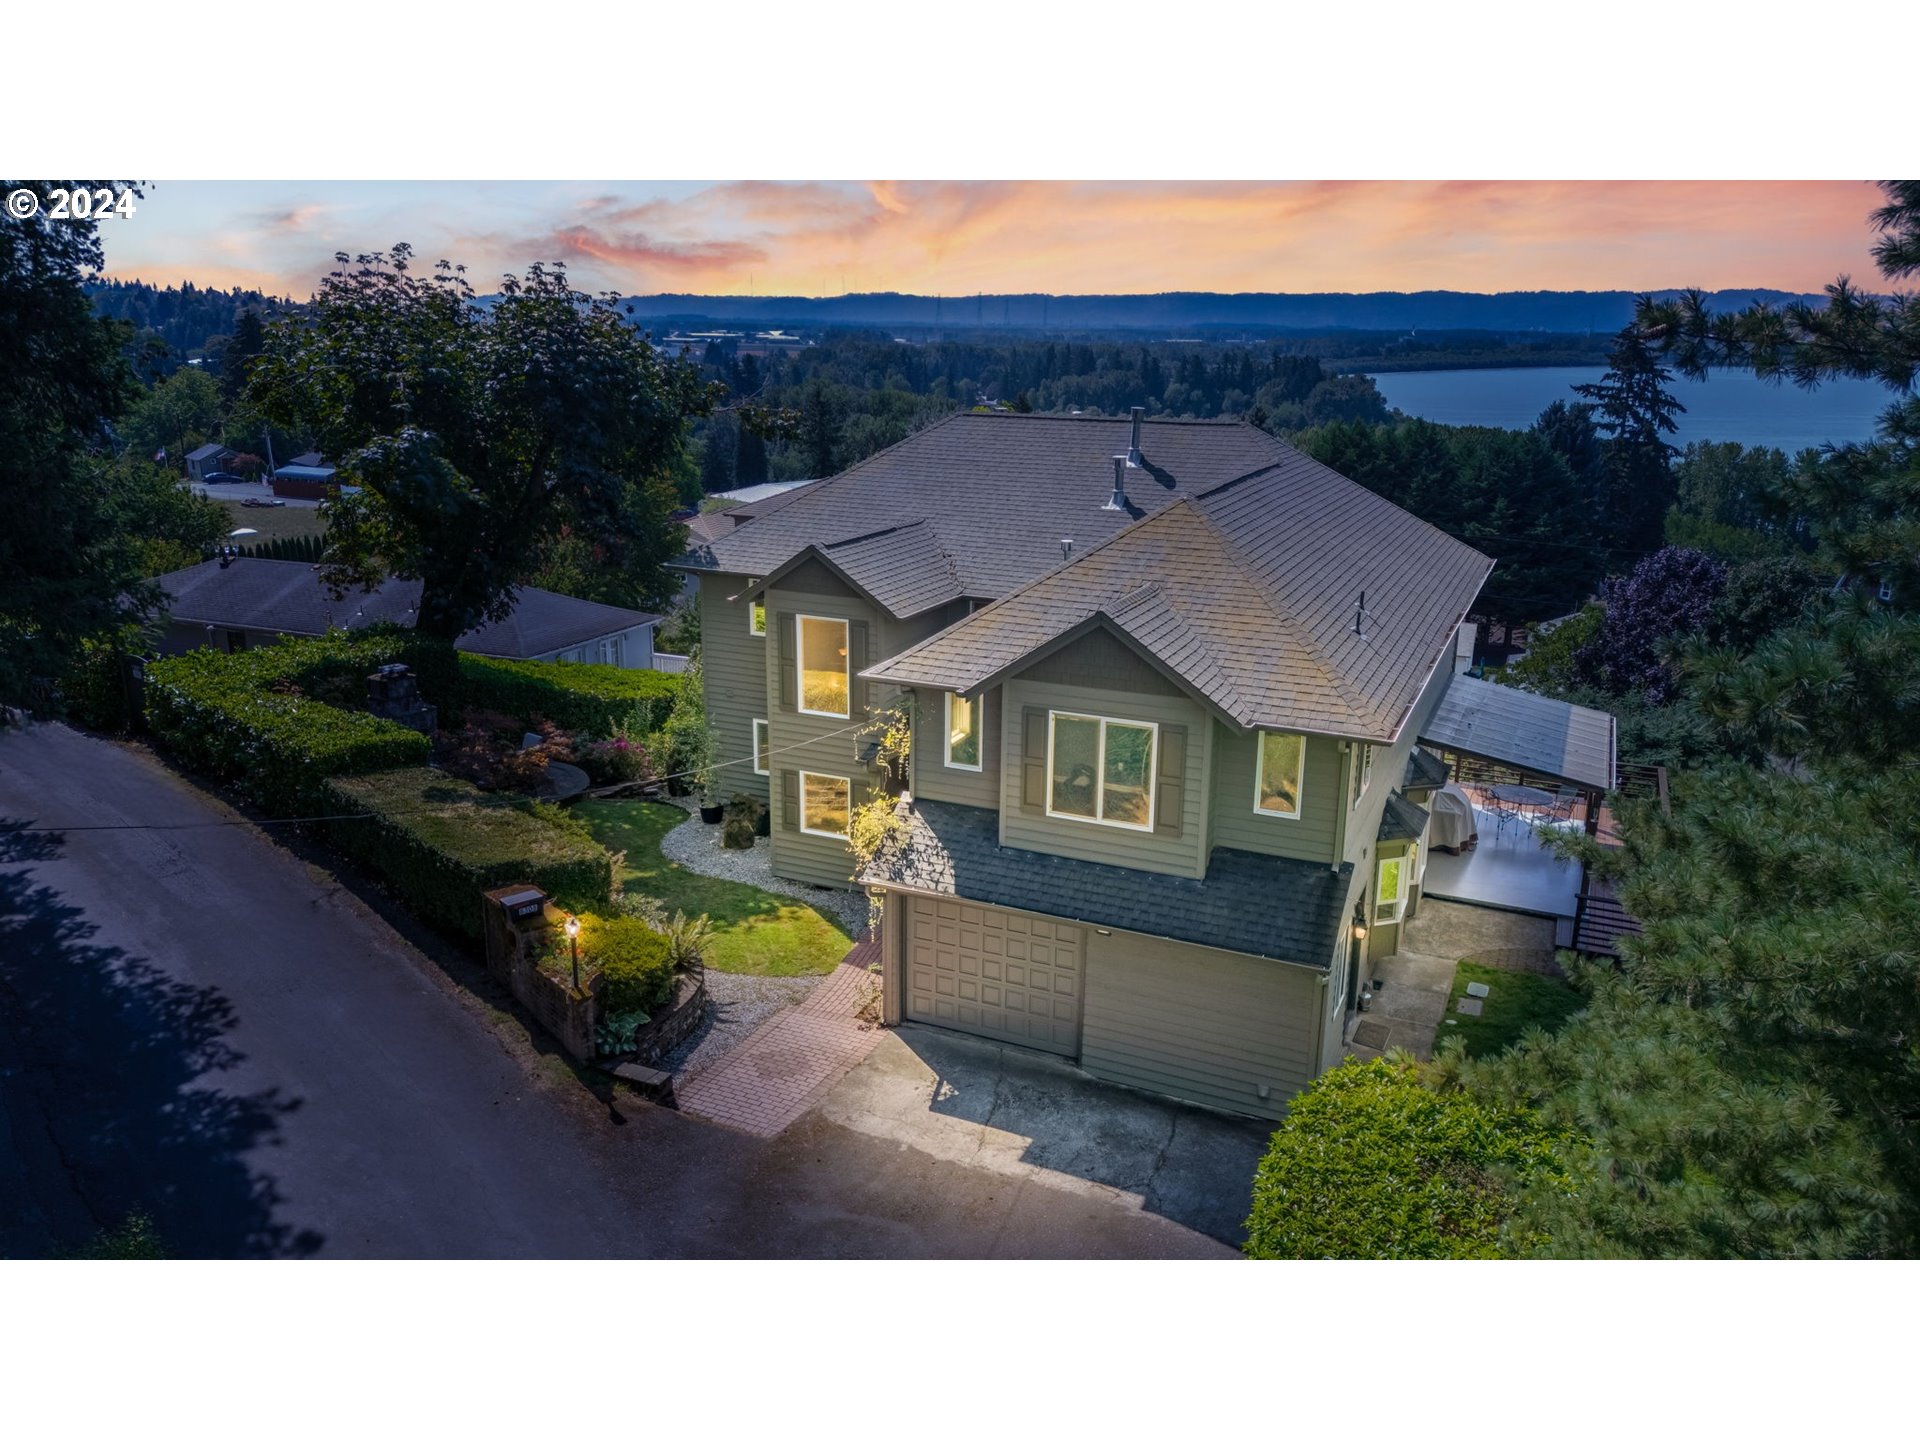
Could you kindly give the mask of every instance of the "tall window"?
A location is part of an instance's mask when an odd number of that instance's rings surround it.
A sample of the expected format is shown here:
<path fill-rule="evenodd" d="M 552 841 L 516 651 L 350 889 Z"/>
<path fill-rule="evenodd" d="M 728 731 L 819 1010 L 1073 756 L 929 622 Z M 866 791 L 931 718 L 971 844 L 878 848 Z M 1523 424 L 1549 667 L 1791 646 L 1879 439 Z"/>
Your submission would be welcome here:
<path fill-rule="evenodd" d="M 798 657 L 800 709 L 806 713 L 844 718 L 850 714 L 849 631 L 848 621 L 800 615 L 797 620 L 799 633 Z"/>
<path fill-rule="evenodd" d="M 1261 731 L 1259 735 L 1255 807 L 1256 813 L 1295 818 L 1299 817 L 1304 763 L 1305 738 L 1297 734 Z"/>
<path fill-rule="evenodd" d="M 801 771 L 800 776 L 800 829 L 806 833 L 844 839 L 848 835 L 850 810 L 850 782 L 847 778 L 822 775 Z"/>
<path fill-rule="evenodd" d="M 1351 805 L 1357 805 L 1364 794 L 1370 782 L 1373 753 L 1373 746 L 1355 743 L 1351 767 Z"/>
<path fill-rule="evenodd" d="M 946 740 L 945 763 L 952 768 L 978 771 L 982 769 L 981 754 L 981 713 L 985 696 L 972 700 L 949 692 L 946 696 Z"/>
<path fill-rule="evenodd" d="M 752 722 L 753 760 L 752 766 L 754 774 L 765 775 L 770 774 L 769 733 L 767 720 L 755 718 Z"/>
<path fill-rule="evenodd" d="M 756 598 L 749 603 L 749 627 L 751 635 L 764 637 L 767 632 L 767 612 L 765 598 Z"/>
<path fill-rule="evenodd" d="M 1054 711 L 1050 714 L 1048 815 L 1147 830 L 1153 827 L 1153 790 L 1157 726 Z"/>
<path fill-rule="evenodd" d="M 1379 863 L 1375 895 L 1374 918 L 1377 923 L 1395 923 L 1400 919 L 1404 904 L 1406 889 L 1407 856 L 1397 856 L 1382 859 Z"/>

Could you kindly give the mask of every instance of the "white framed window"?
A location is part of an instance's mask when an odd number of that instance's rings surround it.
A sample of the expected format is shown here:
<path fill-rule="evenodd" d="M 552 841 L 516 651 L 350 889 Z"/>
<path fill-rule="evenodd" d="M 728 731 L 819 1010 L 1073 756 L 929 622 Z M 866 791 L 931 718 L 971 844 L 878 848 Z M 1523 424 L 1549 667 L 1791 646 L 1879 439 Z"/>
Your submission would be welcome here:
<path fill-rule="evenodd" d="M 843 619 L 799 615 L 796 619 L 798 635 L 797 653 L 799 710 L 803 713 L 847 719 L 850 714 L 849 622 Z"/>
<path fill-rule="evenodd" d="M 1150 832 L 1153 827 L 1158 725 L 1150 722 L 1125 721 L 1052 710 L 1049 715 L 1047 815 Z"/>
<path fill-rule="evenodd" d="M 851 781 L 847 778 L 801 771 L 799 776 L 800 811 L 799 828 L 805 833 L 838 839 L 847 838 L 850 822 Z"/>
<path fill-rule="evenodd" d="M 1357 806 L 1370 784 L 1373 757 L 1373 746 L 1354 742 L 1351 766 L 1351 806 Z"/>
<path fill-rule="evenodd" d="M 767 720 L 757 718 L 751 721 L 753 758 L 752 765 L 753 773 L 764 776 L 770 774 L 769 729 Z"/>
<path fill-rule="evenodd" d="M 1299 819 L 1304 772 L 1305 737 L 1294 732 L 1257 731 L 1258 752 L 1254 804 L 1255 814 Z"/>
<path fill-rule="evenodd" d="M 945 696 L 944 735 L 944 754 L 946 767 L 977 772 L 982 770 L 982 729 L 984 694 L 971 700 L 949 691 Z"/>
<path fill-rule="evenodd" d="M 759 637 L 764 637 L 767 633 L 767 611 L 765 598 L 763 596 L 750 601 L 748 607 L 748 620 L 750 634 Z"/>
<path fill-rule="evenodd" d="M 1877 593 L 1877 598 L 1882 602 L 1891 602 L 1894 597 L 1894 587 L 1891 578 L 1884 578 L 1879 581 Z"/>
<path fill-rule="evenodd" d="M 1374 919 L 1376 923 L 1397 923 L 1401 917 L 1406 899 L 1409 856 L 1395 856 L 1381 859 L 1378 866 L 1374 905 Z"/>

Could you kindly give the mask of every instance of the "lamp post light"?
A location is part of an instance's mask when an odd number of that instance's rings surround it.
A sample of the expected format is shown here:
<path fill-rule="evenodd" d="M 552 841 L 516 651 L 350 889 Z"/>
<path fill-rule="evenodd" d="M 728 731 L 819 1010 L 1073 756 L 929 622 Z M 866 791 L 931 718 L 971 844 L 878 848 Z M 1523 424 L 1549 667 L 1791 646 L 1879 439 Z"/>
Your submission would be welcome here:
<path fill-rule="evenodd" d="M 578 916 L 569 916 L 564 927 L 570 943 L 573 987 L 576 994 L 580 991 L 580 982 L 578 940 L 580 929 L 580 922 Z"/>

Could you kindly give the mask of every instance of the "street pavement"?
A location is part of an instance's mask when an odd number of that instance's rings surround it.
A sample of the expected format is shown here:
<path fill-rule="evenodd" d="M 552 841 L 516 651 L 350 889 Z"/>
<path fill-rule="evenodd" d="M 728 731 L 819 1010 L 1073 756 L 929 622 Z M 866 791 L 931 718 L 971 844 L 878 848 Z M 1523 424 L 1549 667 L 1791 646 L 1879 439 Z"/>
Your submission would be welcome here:
<path fill-rule="evenodd" d="M 71 1254 L 135 1209 L 148 1214 L 168 1252 L 183 1257 L 1230 1256 L 1231 1219 L 1250 1176 L 1252 1140 L 1196 1153 L 1204 1168 L 1185 1181 L 1223 1204 L 1157 1208 L 1109 1182 L 1128 1168 L 977 1163 L 969 1146 L 915 1137 L 915 1115 L 940 1128 L 956 1123 L 913 1096 L 926 1068 L 903 1065 L 894 1035 L 815 1112 L 775 1140 L 758 1139 L 583 1082 L 459 949 L 427 935 L 325 854 L 266 834 L 140 748 L 45 724 L 0 732 L 0 1258 Z M 1063 1082 L 1099 1104 L 1103 1088 L 1074 1075 Z M 887 1124 L 847 1123 L 884 1107 Z"/>

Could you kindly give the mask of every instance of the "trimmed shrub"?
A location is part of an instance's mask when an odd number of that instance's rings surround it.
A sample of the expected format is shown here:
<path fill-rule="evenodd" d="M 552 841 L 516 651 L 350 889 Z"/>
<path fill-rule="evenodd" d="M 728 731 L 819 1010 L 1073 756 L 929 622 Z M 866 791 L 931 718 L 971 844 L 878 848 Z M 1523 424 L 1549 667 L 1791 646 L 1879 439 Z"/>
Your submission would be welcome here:
<path fill-rule="evenodd" d="M 674 990 L 675 966 L 668 938 L 641 919 L 619 916 L 607 918 L 583 915 L 579 940 L 583 968 L 590 967 L 600 973 L 602 1007 L 612 1015 L 639 1011 L 650 1016 L 670 1001 Z"/>
<path fill-rule="evenodd" d="M 235 688 L 235 677 L 210 667 L 169 662 L 150 668 L 146 707 L 148 726 L 158 742 L 190 768 L 218 779 L 237 781 L 242 792 L 275 815 L 317 814 L 324 806 L 321 787 L 329 776 L 367 772 L 427 760 L 430 748 L 426 738 L 391 721 L 292 695 Z"/>
<path fill-rule="evenodd" d="M 665 723 L 681 694 L 681 677 L 657 671 L 555 661 L 516 661 L 461 654 L 458 658 L 461 704 L 503 712 L 528 725 L 545 719 L 565 729 L 605 736 L 622 724 L 637 734 L 652 731 Z"/>
<path fill-rule="evenodd" d="M 1255 1258 L 1494 1258 L 1527 1254 L 1545 1241 L 1520 1219 L 1517 1186 L 1529 1182 L 1566 1183 L 1553 1134 L 1526 1111 L 1492 1108 L 1459 1091 L 1439 1092 L 1424 1083 L 1416 1067 L 1378 1059 L 1363 1065 L 1351 1061 L 1324 1074 L 1297 1095 L 1257 1170 L 1245 1252 Z"/>
<path fill-rule="evenodd" d="M 454 933 L 478 938 L 482 927 L 480 897 L 487 890 L 522 881 L 538 886 L 569 910 L 610 909 L 617 869 L 616 858 L 555 807 L 486 794 L 467 782 L 424 767 L 336 778 L 326 783 L 330 809 L 370 813 L 367 817 L 327 821 L 328 836 L 338 848 L 380 873 L 421 919 Z"/>

